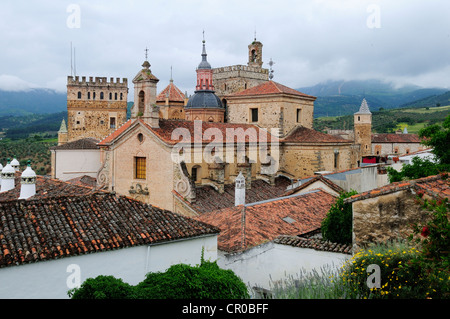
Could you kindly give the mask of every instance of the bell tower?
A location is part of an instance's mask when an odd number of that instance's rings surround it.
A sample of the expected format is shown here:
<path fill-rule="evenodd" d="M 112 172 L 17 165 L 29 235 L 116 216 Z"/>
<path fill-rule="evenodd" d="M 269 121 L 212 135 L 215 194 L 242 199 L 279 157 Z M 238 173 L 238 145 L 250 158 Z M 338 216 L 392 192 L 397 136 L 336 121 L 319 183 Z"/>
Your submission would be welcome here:
<path fill-rule="evenodd" d="M 372 117 L 367 101 L 364 98 L 361 104 L 360 108 L 358 112 L 354 113 L 354 133 L 355 143 L 360 145 L 361 152 L 361 156 L 367 156 L 372 155 L 371 133 Z"/>
<path fill-rule="evenodd" d="M 150 64 L 147 60 L 147 53 L 148 49 L 146 49 L 146 59 L 142 65 L 143 68 L 136 75 L 133 80 L 134 88 L 134 104 L 131 111 L 131 118 L 134 119 L 139 117 L 153 126 L 158 124 L 151 121 L 155 117 L 153 113 L 157 114 L 156 120 L 159 118 L 158 112 L 156 104 L 157 94 L 157 84 L 160 80 L 155 76 L 153 75 L 150 69 Z"/>
<path fill-rule="evenodd" d="M 259 41 L 256 40 L 256 34 L 254 40 L 248 47 L 249 55 L 248 66 L 261 68 L 263 63 L 262 60 L 262 50 L 263 44 Z"/>

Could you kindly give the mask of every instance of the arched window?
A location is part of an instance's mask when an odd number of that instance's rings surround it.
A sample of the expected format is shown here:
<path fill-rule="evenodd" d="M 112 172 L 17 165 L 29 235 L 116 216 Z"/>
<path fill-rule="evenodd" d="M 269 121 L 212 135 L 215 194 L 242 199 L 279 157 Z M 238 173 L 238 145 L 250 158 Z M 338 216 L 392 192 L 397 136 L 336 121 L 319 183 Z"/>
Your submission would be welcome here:
<path fill-rule="evenodd" d="M 109 96 L 109 100 L 112 100 L 112 93 L 110 91 Z"/>
<path fill-rule="evenodd" d="M 81 100 L 82 95 L 81 92 L 78 92 L 77 96 L 79 100 L 80 98 Z"/>
<path fill-rule="evenodd" d="M 89 91 L 87 94 L 87 99 L 90 99 L 91 96 Z"/>
<path fill-rule="evenodd" d="M 117 100 L 117 96 L 118 97 L 116 92 L 115 95 L 115 100 Z"/>
<path fill-rule="evenodd" d="M 100 92 L 100 99 L 103 100 L 104 98 L 104 93 L 102 92 Z"/>
<path fill-rule="evenodd" d="M 145 93 L 142 89 L 139 93 L 138 98 L 138 114 L 142 115 L 144 114 L 145 100 Z"/>
<path fill-rule="evenodd" d="M 120 93 L 120 100 L 123 100 L 123 93 Z"/>

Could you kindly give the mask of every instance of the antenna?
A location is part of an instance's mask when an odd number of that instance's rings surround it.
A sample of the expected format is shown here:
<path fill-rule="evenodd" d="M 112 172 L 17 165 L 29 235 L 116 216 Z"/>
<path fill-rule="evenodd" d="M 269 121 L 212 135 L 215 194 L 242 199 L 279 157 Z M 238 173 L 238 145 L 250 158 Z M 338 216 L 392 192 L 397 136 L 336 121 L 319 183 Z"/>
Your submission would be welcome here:
<path fill-rule="evenodd" d="M 72 54 L 73 51 L 72 46 L 72 42 L 70 42 L 70 53 L 71 51 L 70 55 L 71 71 L 71 78 L 73 75 L 73 69 Z"/>

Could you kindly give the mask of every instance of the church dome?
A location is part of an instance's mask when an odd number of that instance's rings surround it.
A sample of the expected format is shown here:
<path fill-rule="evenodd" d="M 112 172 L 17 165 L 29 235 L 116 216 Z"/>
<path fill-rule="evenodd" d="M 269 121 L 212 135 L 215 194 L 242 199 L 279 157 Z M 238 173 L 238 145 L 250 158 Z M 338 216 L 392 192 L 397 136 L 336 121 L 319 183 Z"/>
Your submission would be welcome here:
<path fill-rule="evenodd" d="M 188 101 L 185 107 L 188 108 L 217 108 L 222 109 L 223 107 L 222 103 L 220 99 L 214 92 L 215 91 L 205 90 L 198 90 L 200 91 L 195 91 L 194 95 L 191 96 Z"/>

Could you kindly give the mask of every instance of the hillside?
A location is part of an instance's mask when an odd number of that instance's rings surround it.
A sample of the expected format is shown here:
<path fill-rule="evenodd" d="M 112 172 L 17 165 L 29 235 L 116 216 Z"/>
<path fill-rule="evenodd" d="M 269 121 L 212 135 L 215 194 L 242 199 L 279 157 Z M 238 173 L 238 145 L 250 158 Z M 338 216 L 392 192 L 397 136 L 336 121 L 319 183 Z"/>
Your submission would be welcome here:
<path fill-rule="evenodd" d="M 432 96 L 440 95 L 448 90 L 440 88 L 424 88 L 416 86 L 408 86 L 397 88 L 392 84 L 376 80 L 366 80 L 364 81 L 329 81 L 318 84 L 314 86 L 299 88 L 300 92 L 316 96 L 314 116 L 316 118 L 326 116 L 342 116 L 348 114 L 352 114 L 358 110 L 363 98 L 366 98 L 372 110 L 387 109 L 397 108 L 409 103 Z"/>
<path fill-rule="evenodd" d="M 31 89 L 27 91 L 4 91 L 0 90 L 0 116 L 19 115 L 40 114 L 61 112 L 66 110 L 67 101 L 66 97 L 66 93 L 57 92 L 53 90 L 45 89 Z"/>
<path fill-rule="evenodd" d="M 449 105 L 450 103 L 450 91 L 448 91 L 442 94 L 429 96 L 418 100 L 401 105 L 401 107 L 414 108 L 428 107 L 432 107 L 444 105 Z"/>
<path fill-rule="evenodd" d="M 446 116 L 450 115 L 450 104 L 449 106 L 418 108 L 399 108 L 388 110 L 376 111 L 372 111 L 372 131 L 378 133 L 391 133 L 406 127 L 409 133 L 418 133 L 420 129 L 428 125 L 439 123 L 442 123 Z M 347 115 L 343 116 L 329 117 L 314 118 L 314 129 L 321 131 L 326 131 L 326 129 L 353 129 L 353 115 Z"/>

